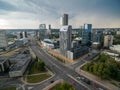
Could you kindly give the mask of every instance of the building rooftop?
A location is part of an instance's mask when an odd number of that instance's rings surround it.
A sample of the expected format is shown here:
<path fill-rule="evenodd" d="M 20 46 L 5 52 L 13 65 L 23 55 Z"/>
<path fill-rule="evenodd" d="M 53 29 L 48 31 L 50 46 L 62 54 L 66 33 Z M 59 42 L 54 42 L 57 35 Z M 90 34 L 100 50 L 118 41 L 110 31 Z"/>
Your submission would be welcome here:
<path fill-rule="evenodd" d="M 2 63 L 8 59 L 7 57 L 0 56 L 0 63 Z"/>
<path fill-rule="evenodd" d="M 66 25 L 64 26 L 62 26 L 60 30 L 61 31 L 68 31 L 68 28 L 72 26 Z"/>
<path fill-rule="evenodd" d="M 22 69 L 31 59 L 31 56 L 26 54 L 23 54 L 18 56 L 17 55 L 16 59 L 19 59 L 16 64 L 15 64 L 11 67 L 10 71 L 18 71 Z"/>

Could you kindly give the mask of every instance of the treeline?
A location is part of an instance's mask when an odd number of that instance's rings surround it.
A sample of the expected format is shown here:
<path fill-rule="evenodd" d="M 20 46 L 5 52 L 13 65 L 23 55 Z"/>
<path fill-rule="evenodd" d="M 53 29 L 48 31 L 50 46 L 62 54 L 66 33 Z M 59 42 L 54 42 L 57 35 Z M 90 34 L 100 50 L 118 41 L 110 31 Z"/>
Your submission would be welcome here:
<path fill-rule="evenodd" d="M 117 62 L 114 60 L 115 59 L 110 56 L 103 54 L 102 54 L 97 57 L 99 58 L 97 58 L 94 60 L 93 60 L 90 62 L 84 65 L 82 68 L 84 70 L 94 74 L 98 76 L 102 79 L 110 79 L 110 78 L 120 81 L 120 62 Z"/>
<path fill-rule="evenodd" d="M 120 35 L 115 35 L 114 38 L 113 44 L 115 45 L 120 44 Z"/>

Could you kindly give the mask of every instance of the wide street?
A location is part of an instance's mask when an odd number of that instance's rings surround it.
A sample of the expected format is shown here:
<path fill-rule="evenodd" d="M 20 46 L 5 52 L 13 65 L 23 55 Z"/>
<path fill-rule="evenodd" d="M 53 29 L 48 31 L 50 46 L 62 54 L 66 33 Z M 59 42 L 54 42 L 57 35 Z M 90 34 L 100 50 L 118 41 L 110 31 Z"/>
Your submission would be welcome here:
<path fill-rule="evenodd" d="M 11 78 L 1 79 L 0 86 L 1 87 L 10 86 L 15 85 L 13 86 L 17 86 L 21 87 L 17 90 L 30 90 L 28 89 L 33 90 L 41 90 L 45 88 L 47 86 L 51 84 L 51 81 L 55 81 L 61 79 L 62 79 L 69 83 L 73 85 L 73 87 L 77 90 L 97 90 L 95 89 L 91 86 L 84 82 L 80 80 L 77 80 L 77 77 L 81 77 L 82 76 L 78 74 L 75 70 L 75 68 L 76 68 L 97 55 L 97 54 L 87 57 L 82 60 L 79 61 L 74 64 L 68 65 L 66 65 L 58 60 L 52 56 L 50 55 L 38 45 L 37 41 L 36 41 L 32 39 L 30 43 L 30 47 L 32 50 L 36 55 L 37 56 L 43 60 L 48 68 L 53 72 L 54 72 L 55 75 L 51 78 L 47 80 L 37 84 L 28 84 L 21 81 L 21 78 Z M 97 84 L 100 88 L 101 86 Z M 92 81 L 91 81 L 92 83 L 94 82 Z M 84 77 L 83 75 L 82 77 Z"/>
<path fill-rule="evenodd" d="M 93 88 L 85 83 L 81 81 L 77 81 L 76 78 L 76 77 L 80 76 L 79 74 L 75 72 L 74 68 L 75 68 L 84 63 L 85 61 L 85 60 L 83 60 L 75 64 L 70 66 L 66 66 L 61 62 L 59 61 L 55 58 L 46 53 L 47 52 L 40 48 L 40 47 L 37 43 L 36 41 L 32 40 L 31 41 L 31 48 L 35 54 L 45 62 L 45 63 L 49 68 L 50 69 L 55 73 L 55 76 L 49 80 L 42 83 L 34 86 L 33 89 L 34 90 L 42 90 L 44 87 L 49 85 L 51 80 L 55 81 L 55 80 L 59 79 L 63 79 L 67 82 L 70 83 L 74 82 L 76 84 L 72 85 L 78 90 L 93 90 Z M 90 57 L 86 58 L 86 61 L 87 61 L 91 59 L 91 58 L 95 56 L 94 54 L 92 57 Z"/>

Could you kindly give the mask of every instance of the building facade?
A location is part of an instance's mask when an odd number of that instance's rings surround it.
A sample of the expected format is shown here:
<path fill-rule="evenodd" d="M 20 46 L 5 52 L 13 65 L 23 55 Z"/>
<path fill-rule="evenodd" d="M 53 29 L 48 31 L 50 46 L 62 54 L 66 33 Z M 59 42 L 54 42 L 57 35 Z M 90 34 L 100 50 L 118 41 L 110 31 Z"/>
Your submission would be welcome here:
<path fill-rule="evenodd" d="M 68 14 L 64 14 L 60 19 L 61 26 L 68 25 Z"/>
<path fill-rule="evenodd" d="M 105 35 L 104 38 L 104 47 L 108 47 L 107 48 L 113 45 L 113 37 L 114 39 L 113 35 Z"/>
<path fill-rule="evenodd" d="M 92 28 L 92 24 L 84 24 L 84 29 L 82 35 L 82 44 L 86 45 L 90 45 L 91 41 L 91 36 Z"/>
<path fill-rule="evenodd" d="M 0 30 L 0 48 L 5 49 L 7 48 L 8 44 L 6 32 L 5 30 Z"/>
<path fill-rule="evenodd" d="M 71 49 L 71 36 L 72 26 L 66 25 L 67 26 L 62 26 L 60 30 L 60 51 L 63 55 L 67 57 L 67 51 Z"/>
<path fill-rule="evenodd" d="M 5 57 L 0 57 L 0 72 L 5 72 L 8 68 L 9 70 L 10 64 L 9 60 Z"/>

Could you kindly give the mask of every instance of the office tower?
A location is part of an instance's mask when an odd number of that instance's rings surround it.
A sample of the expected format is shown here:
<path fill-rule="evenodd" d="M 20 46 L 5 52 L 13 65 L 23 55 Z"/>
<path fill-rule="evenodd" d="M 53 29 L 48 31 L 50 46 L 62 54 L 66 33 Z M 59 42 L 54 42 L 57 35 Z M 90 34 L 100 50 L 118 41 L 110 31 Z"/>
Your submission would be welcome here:
<path fill-rule="evenodd" d="M 61 26 L 68 25 L 68 14 L 64 14 L 60 19 L 60 22 Z"/>
<path fill-rule="evenodd" d="M 8 44 L 6 32 L 5 30 L 0 30 L 0 48 L 5 49 L 7 48 Z"/>
<path fill-rule="evenodd" d="M 40 24 L 39 27 L 39 29 L 46 29 L 46 24 Z"/>
<path fill-rule="evenodd" d="M 94 30 L 92 33 L 92 42 L 97 42 L 101 44 L 102 44 L 102 43 L 103 39 L 102 41 L 103 37 L 103 32 L 99 30 Z"/>
<path fill-rule="evenodd" d="M 47 36 L 47 32 L 46 25 L 44 24 L 40 24 L 39 27 L 39 31 L 38 29 L 39 34 L 39 38 L 40 40 L 44 40 Z"/>
<path fill-rule="evenodd" d="M 71 49 L 71 38 L 72 26 L 66 25 L 67 26 L 62 26 L 60 30 L 60 51 L 63 55 L 67 57 L 67 51 Z"/>
<path fill-rule="evenodd" d="M 25 30 L 25 38 L 27 38 L 27 32 Z"/>
<path fill-rule="evenodd" d="M 21 31 L 20 34 L 20 39 L 23 38 L 23 35 Z"/>
<path fill-rule="evenodd" d="M 105 47 L 109 48 L 107 47 L 112 46 L 113 42 L 113 35 L 105 35 L 104 38 L 104 47 Z"/>
<path fill-rule="evenodd" d="M 91 34 L 92 28 L 92 24 L 84 24 L 84 30 L 82 34 L 82 44 L 90 46 L 91 44 Z"/>
<path fill-rule="evenodd" d="M 50 31 L 51 29 L 51 25 L 49 23 L 48 28 Z"/>

